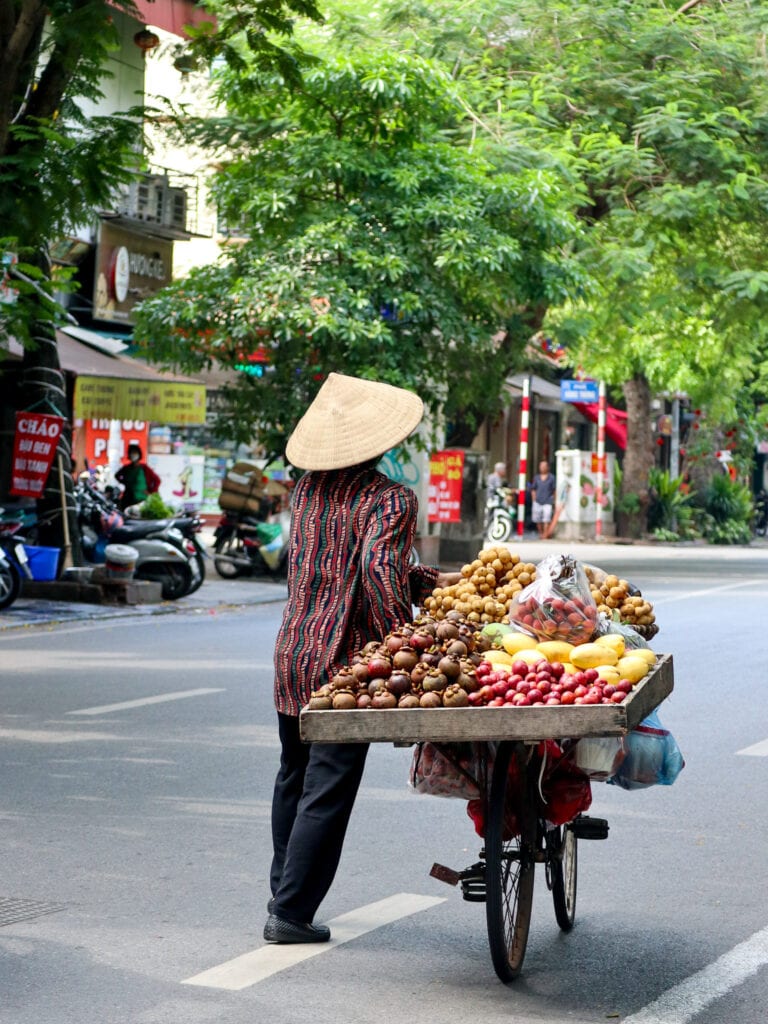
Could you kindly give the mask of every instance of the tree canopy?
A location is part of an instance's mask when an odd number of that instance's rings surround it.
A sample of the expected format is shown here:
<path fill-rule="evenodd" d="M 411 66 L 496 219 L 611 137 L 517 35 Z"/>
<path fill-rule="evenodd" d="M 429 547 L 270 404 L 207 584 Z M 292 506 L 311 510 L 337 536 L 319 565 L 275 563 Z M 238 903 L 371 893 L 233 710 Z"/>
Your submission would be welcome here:
<path fill-rule="evenodd" d="M 439 62 L 372 41 L 363 50 L 326 37 L 300 37 L 313 59 L 298 84 L 254 68 L 226 68 L 218 87 L 227 112 L 203 121 L 179 119 L 182 135 L 216 148 L 217 169 L 212 188 L 221 213 L 247 237 L 242 244 L 227 247 L 219 264 L 199 269 L 141 306 L 136 330 L 154 359 L 191 369 L 211 363 L 249 368 L 248 357 L 261 352 L 263 374 L 243 373 L 229 392 L 229 433 L 245 441 L 255 434 L 270 452 L 281 452 L 287 434 L 328 371 L 341 370 L 417 389 L 435 415 L 483 415 L 497 410 L 504 377 L 538 324 L 540 311 L 574 293 L 581 273 L 572 258 L 572 243 L 578 232 L 571 191 L 548 167 L 529 167 L 501 172 L 479 153 L 452 141 L 465 115 L 456 86 Z"/>
<path fill-rule="evenodd" d="M 640 415 L 637 489 L 652 457 L 648 402 L 653 391 L 683 391 L 726 409 L 763 359 L 768 278 L 760 260 L 768 205 L 765 7 L 750 0 L 670 6 L 658 0 L 477 0 L 473 2 L 396 0 L 363 11 L 347 0 L 326 4 L 327 25 L 301 31 L 300 40 L 318 61 L 297 89 L 283 77 L 266 79 L 242 63 L 222 75 L 220 94 L 230 114 L 209 124 L 207 138 L 232 140 L 213 187 L 230 220 L 248 228 L 250 240 L 221 266 L 207 269 L 146 308 L 142 328 L 163 357 L 187 363 L 223 356 L 229 343 L 240 352 L 249 325 L 281 350 L 271 376 L 243 381 L 235 416 L 244 424 L 257 403 L 289 424 L 312 384 L 296 385 L 302 359 L 321 372 L 340 361 L 352 372 L 385 372 L 402 382 L 413 381 L 413 340 L 426 347 L 417 369 L 436 374 L 430 391 L 448 402 L 448 415 L 492 411 L 503 375 L 518 363 L 525 336 L 542 325 L 568 344 L 572 365 L 625 391 L 633 418 Z M 471 193 L 470 209 L 489 210 L 494 236 L 466 208 Z M 421 67 L 418 91 L 402 69 Z M 441 352 L 447 387 L 441 388 L 435 347 Z M 210 346 L 193 340 L 208 331 Z"/>

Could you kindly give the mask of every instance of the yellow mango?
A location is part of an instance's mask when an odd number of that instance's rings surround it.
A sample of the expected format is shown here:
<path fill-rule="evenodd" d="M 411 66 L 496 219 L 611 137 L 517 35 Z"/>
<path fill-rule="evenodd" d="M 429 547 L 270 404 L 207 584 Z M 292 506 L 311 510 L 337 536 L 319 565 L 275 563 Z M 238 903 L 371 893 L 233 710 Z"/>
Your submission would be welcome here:
<path fill-rule="evenodd" d="M 587 643 L 577 646 L 572 650 L 570 660 L 578 669 L 596 668 L 602 665 L 616 665 L 619 659 L 617 654 L 612 648 L 595 643 Z"/>
<path fill-rule="evenodd" d="M 618 661 L 616 667 L 620 673 L 620 677 L 628 679 L 634 683 L 639 682 L 651 670 L 645 659 L 632 655 L 627 655 Z"/>
<path fill-rule="evenodd" d="M 534 648 L 518 651 L 514 657 L 513 661 L 521 660 L 526 662 L 530 667 L 540 662 L 546 660 L 542 652 Z"/>
<path fill-rule="evenodd" d="M 571 675 L 576 673 L 579 669 L 569 661 L 563 662 L 565 674 Z"/>
<path fill-rule="evenodd" d="M 607 646 L 614 650 L 619 658 L 623 656 L 625 652 L 625 641 L 623 635 L 616 633 L 609 633 L 595 639 L 595 643 Z"/>
<path fill-rule="evenodd" d="M 536 642 L 535 638 L 519 632 L 513 632 L 502 635 L 499 639 L 505 652 L 511 655 L 515 655 L 518 651 L 531 649 L 535 646 Z"/>
<path fill-rule="evenodd" d="M 599 679 L 607 683 L 616 684 L 622 677 L 618 670 L 615 666 L 601 665 L 596 668 Z"/>
<path fill-rule="evenodd" d="M 491 649 L 483 654 L 483 660 L 493 663 L 495 665 L 499 664 L 511 667 L 514 660 L 511 655 L 504 651 Z"/>
<path fill-rule="evenodd" d="M 638 657 L 643 658 L 650 667 L 654 667 L 656 663 L 657 657 L 656 653 L 649 648 L 639 648 L 635 650 L 626 651 L 627 656 Z"/>
<path fill-rule="evenodd" d="M 570 660 L 570 654 L 573 649 L 573 645 L 564 641 L 554 640 L 549 641 L 543 641 L 536 644 L 536 649 L 550 662 L 559 662 L 563 663 Z"/>

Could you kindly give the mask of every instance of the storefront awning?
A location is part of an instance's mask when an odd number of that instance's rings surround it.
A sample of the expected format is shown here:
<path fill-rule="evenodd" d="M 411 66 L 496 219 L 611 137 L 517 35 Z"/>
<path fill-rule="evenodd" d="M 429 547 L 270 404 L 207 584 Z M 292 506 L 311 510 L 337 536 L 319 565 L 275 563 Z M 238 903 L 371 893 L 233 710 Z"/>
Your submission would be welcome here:
<path fill-rule="evenodd" d="M 180 425 L 203 424 L 206 418 L 206 389 L 204 384 L 161 372 L 130 358 L 109 354 L 57 330 L 57 339 L 61 368 L 76 375 L 73 414 L 78 419 L 143 420 L 163 425 Z"/>
<path fill-rule="evenodd" d="M 145 23 L 173 34 L 179 37 L 185 37 L 184 27 L 188 25 L 198 25 L 205 21 L 215 23 L 215 17 L 206 11 L 193 0 L 134 0 L 136 7 Z"/>
<path fill-rule="evenodd" d="M 606 411 L 605 433 L 607 437 L 614 441 L 623 451 L 627 448 L 627 412 L 608 405 Z M 579 412 L 594 423 L 598 423 L 598 403 L 571 403 Z"/>

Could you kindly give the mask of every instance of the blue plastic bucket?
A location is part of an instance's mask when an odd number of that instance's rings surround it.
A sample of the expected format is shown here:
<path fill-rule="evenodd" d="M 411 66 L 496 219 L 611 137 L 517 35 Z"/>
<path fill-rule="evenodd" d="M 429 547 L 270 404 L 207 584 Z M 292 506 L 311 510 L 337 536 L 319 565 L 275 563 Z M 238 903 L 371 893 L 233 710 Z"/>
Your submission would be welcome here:
<path fill-rule="evenodd" d="M 51 581 L 57 579 L 57 571 L 60 552 L 60 548 L 31 546 L 24 545 L 29 562 L 29 567 L 34 581 Z"/>

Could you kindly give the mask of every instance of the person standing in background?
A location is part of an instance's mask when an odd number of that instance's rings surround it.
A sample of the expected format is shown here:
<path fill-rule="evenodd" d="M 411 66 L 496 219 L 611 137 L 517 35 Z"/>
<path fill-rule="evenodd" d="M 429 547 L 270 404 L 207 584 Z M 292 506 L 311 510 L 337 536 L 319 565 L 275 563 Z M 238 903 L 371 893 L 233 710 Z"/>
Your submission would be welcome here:
<path fill-rule="evenodd" d="M 162 480 L 143 460 L 143 453 L 139 444 L 133 442 L 128 445 L 128 453 L 129 462 L 118 470 L 115 474 L 115 478 L 124 488 L 118 502 L 120 508 L 124 510 L 130 506 L 140 504 L 149 495 L 158 491 Z"/>
<path fill-rule="evenodd" d="M 549 524 L 552 518 L 555 496 L 555 478 L 550 472 L 550 468 L 548 462 L 544 460 L 539 463 L 539 472 L 534 478 L 531 485 L 532 509 L 532 518 L 537 530 L 540 539 L 545 539 Z"/>

